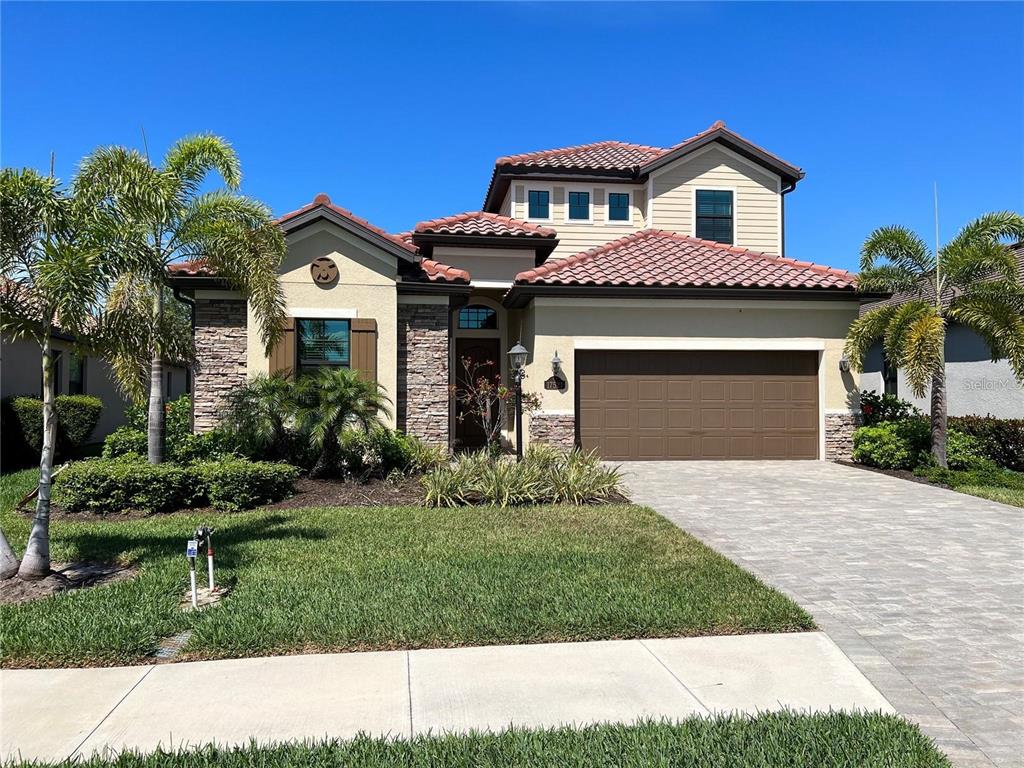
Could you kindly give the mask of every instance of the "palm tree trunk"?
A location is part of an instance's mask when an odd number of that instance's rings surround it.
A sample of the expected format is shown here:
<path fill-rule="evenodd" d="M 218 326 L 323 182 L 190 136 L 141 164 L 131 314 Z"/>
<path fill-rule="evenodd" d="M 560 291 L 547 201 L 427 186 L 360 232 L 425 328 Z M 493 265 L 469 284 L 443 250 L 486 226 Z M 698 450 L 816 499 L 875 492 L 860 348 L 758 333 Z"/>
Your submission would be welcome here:
<path fill-rule="evenodd" d="M 17 573 L 19 566 L 19 561 L 8 541 L 2 529 L 0 529 L 0 580 L 5 580 L 12 577 Z"/>
<path fill-rule="evenodd" d="M 18 571 L 19 577 L 30 580 L 43 578 L 50 573 L 49 537 L 50 504 L 56 433 L 56 416 L 54 402 L 53 354 L 51 345 L 50 328 L 45 328 L 42 343 L 43 443 L 40 461 L 40 473 L 36 511 L 25 552 Z"/>
<path fill-rule="evenodd" d="M 943 357 L 940 368 L 932 377 L 931 388 L 931 421 L 932 455 L 936 464 L 943 468 L 947 468 L 947 417 L 945 361 L 943 352 Z"/>
<path fill-rule="evenodd" d="M 162 286 L 156 286 L 154 305 L 153 351 L 151 361 L 151 376 L 147 426 L 148 434 L 148 459 L 150 464 L 159 464 L 165 461 L 165 402 L 162 349 L 159 339 L 162 322 Z"/>

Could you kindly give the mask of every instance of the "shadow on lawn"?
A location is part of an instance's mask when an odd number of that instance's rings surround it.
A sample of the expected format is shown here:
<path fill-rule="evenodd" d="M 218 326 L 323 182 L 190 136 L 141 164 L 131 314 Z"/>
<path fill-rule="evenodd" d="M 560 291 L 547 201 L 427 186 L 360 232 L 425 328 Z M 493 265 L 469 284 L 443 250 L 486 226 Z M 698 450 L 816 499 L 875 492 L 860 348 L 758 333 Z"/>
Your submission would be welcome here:
<path fill-rule="evenodd" d="M 180 532 L 155 533 L 112 530 L 110 526 L 96 526 L 90 530 L 67 534 L 63 537 L 77 548 L 80 558 L 87 561 L 108 562 L 130 552 L 133 560 L 142 562 L 172 556 L 184 556 L 185 544 L 195 530 L 183 522 Z M 324 540 L 329 536 L 323 529 L 294 526 L 294 519 L 283 515 L 270 515 L 242 523 L 233 521 L 229 527 L 217 528 L 215 519 L 213 543 L 218 566 L 233 568 L 243 560 L 251 562 L 252 556 L 239 558 L 239 546 L 250 542 L 294 539 L 310 541 Z"/>

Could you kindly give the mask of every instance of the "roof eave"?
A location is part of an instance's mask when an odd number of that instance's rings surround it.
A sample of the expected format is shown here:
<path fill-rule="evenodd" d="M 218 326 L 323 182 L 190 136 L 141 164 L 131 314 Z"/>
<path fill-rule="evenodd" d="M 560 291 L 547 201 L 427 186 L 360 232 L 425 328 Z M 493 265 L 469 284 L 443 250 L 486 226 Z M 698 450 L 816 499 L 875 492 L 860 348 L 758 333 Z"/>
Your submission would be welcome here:
<path fill-rule="evenodd" d="M 683 298 L 704 299 L 811 300 L 858 301 L 862 295 L 853 288 L 750 288 L 671 286 L 602 285 L 582 284 L 551 284 L 517 283 L 512 286 L 503 298 L 503 306 L 514 309 L 526 307 L 534 297 L 561 297 L 678 299 Z"/>
<path fill-rule="evenodd" d="M 468 282 L 428 281 L 399 281 L 396 285 L 397 292 L 402 295 L 433 295 L 468 296 L 473 288 Z"/>
<path fill-rule="evenodd" d="M 461 235 L 441 233 L 414 233 L 412 237 L 415 244 L 420 247 L 423 256 L 430 258 L 434 247 L 438 245 L 447 245 L 459 247 L 483 247 L 501 249 L 523 249 L 534 250 L 540 256 L 546 257 L 558 246 L 558 239 L 553 237 L 530 235 Z"/>
<path fill-rule="evenodd" d="M 321 204 L 278 221 L 278 225 L 286 235 L 302 229 L 324 219 L 349 232 L 364 239 L 397 257 L 412 263 L 416 263 L 416 255 L 385 236 L 345 216 L 340 215 L 329 206 Z"/>
<path fill-rule="evenodd" d="M 787 183 L 789 192 L 806 175 L 804 171 L 768 153 L 728 130 L 720 128 L 682 145 L 640 166 L 639 173 L 643 177 L 702 148 L 713 142 L 718 142 L 750 160 L 768 168 L 778 175 Z"/>

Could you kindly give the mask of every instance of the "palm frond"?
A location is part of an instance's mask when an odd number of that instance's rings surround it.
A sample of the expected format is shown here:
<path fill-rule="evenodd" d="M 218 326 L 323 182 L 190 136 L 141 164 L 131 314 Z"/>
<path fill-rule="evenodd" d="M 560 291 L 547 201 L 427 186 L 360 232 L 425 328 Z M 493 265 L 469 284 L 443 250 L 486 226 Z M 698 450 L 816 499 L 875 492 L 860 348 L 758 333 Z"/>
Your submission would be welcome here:
<path fill-rule="evenodd" d="M 845 343 L 844 354 L 849 361 L 852 369 L 857 372 L 862 372 L 865 358 L 868 352 L 875 342 L 884 337 L 885 331 L 897 309 L 897 305 L 886 305 L 867 312 L 859 317 L 850 325 Z"/>
<path fill-rule="evenodd" d="M 922 285 L 919 274 L 902 266 L 898 266 L 891 264 L 885 264 L 861 270 L 857 276 L 858 290 L 862 292 L 883 293 L 900 293 L 920 289 Z"/>
<path fill-rule="evenodd" d="M 1009 247 L 997 241 L 980 241 L 972 243 L 951 243 L 942 249 L 940 262 L 945 284 L 965 291 L 982 279 L 993 278 L 1014 283 L 1018 281 L 1016 258 Z"/>
<path fill-rule="evenodd" d="M 984 214 L 966 225 L 946 246 L 953 249 L 970 248 L 979 245 L 999 242 L 1008 240 L 1017 241 L 1024 240 L 1024 216 L 1011 211 L 1004 211 Z"/>
<path fill-rule="evenodd" d="M 971 329 L 985 341 L 993 360 L 1006 359 L 1020 382 L 1024 385 L 1024 290 L 1017 286 L 1016 290 L 981 290 L 959 297 L 953 301 L 948 311 L 949 318 Z"/>
<path fill-rule="evenodd" d="M 883 341 L 884 349 L 889 360 L 898 361 L 906 357 L 906 346 L 913 326 L 920 318 L 936 315 L 936 307 L 928 301 L 918 299 L 906 302 L 897 306 L 886 329 Z"/>
<path fill-rule="evenodd" d="M 868 237 L 862 247 L 860 268 L 862 272 L 881 266 L 886 263 L 911 273 L 926 274 L 934 269 L 934 257 L 922 239 L 910 229 L 902 226 L 889 226 L 874 230 Z"/>
<path fill-rule="evenodd" d="M 896 360 L 899 367 L 904 370 L 908 382 L 916 397 L 923 397 L 934 375 L 944 368 L 945 319 L 936 312 L 920 313 L 911 320 L 900 337 L 901 346 L 893 351 L 899 354 L 889 358 Z M 888 355 L 891 349 L 887 346 L 886 350 Z"/>
<path fill-rule="evenodd" d="M 210 134 L 200 134 L 182 138 L 171 147 L 166 154 L 163 167 L 176 177 L 180 192 L 179 197 L 191 198 L 196 194 L 205 178 L 211 173 L 219 174 L 228 188 L 232 190 L 238 189 L 241 183 L 241 169 L 238 157 L 232 146 L 223 138 Z"/>

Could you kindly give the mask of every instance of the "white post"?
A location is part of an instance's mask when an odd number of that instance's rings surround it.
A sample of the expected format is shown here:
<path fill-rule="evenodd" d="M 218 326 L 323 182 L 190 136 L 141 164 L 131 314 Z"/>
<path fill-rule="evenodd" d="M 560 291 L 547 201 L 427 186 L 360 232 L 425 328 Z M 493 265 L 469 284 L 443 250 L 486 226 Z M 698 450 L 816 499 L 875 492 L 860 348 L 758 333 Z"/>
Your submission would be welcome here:
<path fill-rule="evenodd" d="M 212 593 L 214 589 L 214 555 L 212 545 L 208 537 L 208 550 L 207 554 L 208 570 L 208 584 L 210 592 Z"/>
<path fill-rule="evenodd" d="M 191 602 L 193 609 L 197 608 L 197 590 L 196 581 L 195 558 L 190 558 L 190 574 L 191 596 Z"/>

